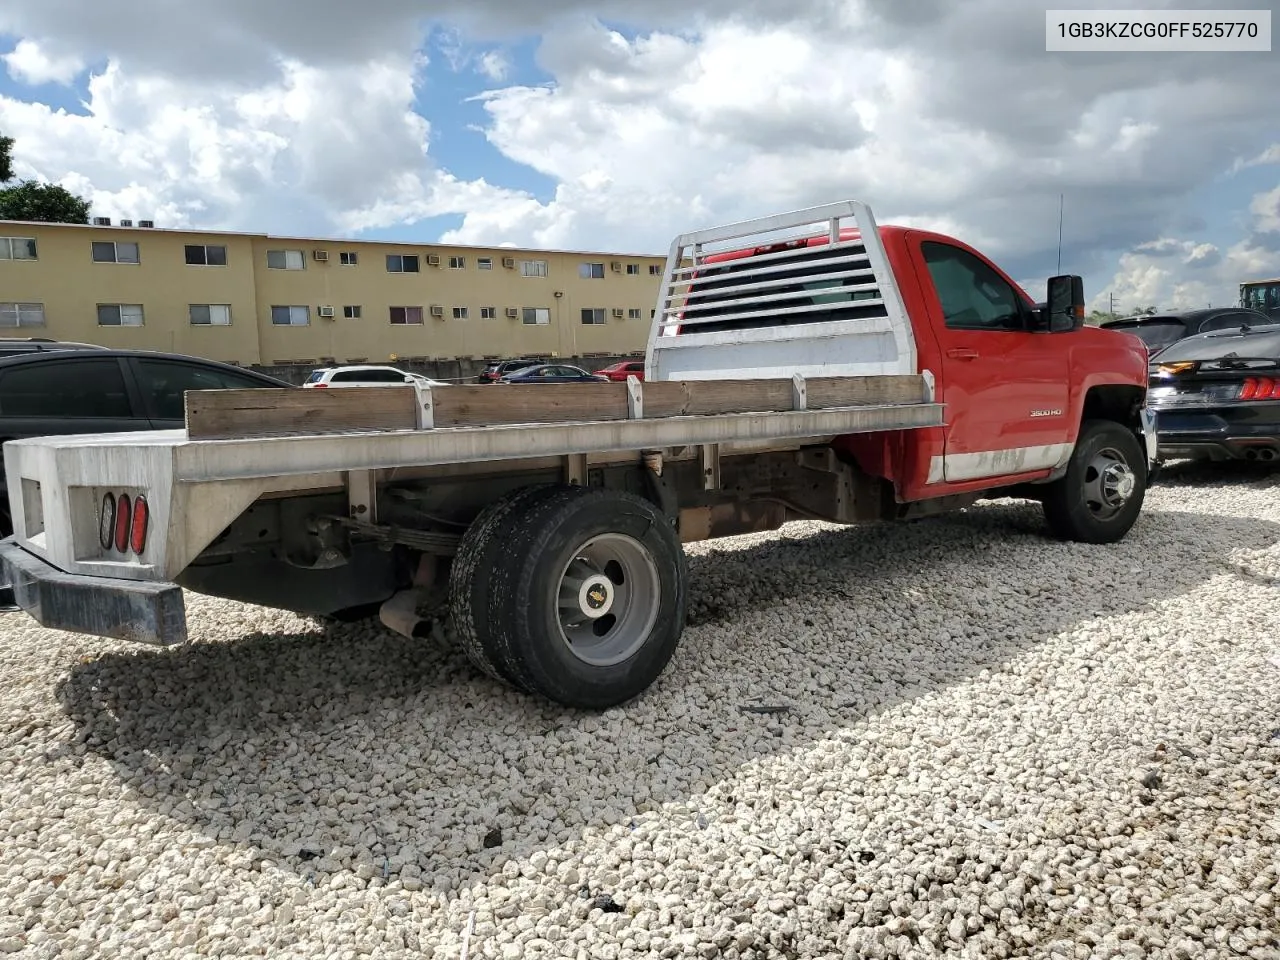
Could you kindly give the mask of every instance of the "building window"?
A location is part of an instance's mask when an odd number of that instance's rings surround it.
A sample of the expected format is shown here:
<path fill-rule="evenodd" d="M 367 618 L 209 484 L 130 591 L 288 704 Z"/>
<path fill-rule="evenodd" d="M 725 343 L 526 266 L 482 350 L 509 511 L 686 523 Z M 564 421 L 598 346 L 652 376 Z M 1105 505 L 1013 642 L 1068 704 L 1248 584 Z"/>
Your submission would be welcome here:
<path fill-rule="evenodd" d="M 496 307 L 481 307 L 481 319 L 496 319 Z"/>
<path fill-rule="evenodd" d="M 548 276 L 548 263 L 544 260 L 524 260 L 519 263 L 522 277 L 542 277 L 544 278 Z"/>
<path fill-rule="evenodd" d="M 343 317 L 346 319 L 360 319 L 362 316 L 362 309 L 360 305 L 347 305 L 343 307 Z"/>
<path fill-rule="evenodd" d="M 550 308 L 531 308 L 525 307 L 522 312 L 523 320 L 523 324 L 528 325 L 548 325 L 550 322 Z"/>
<path fill-rule="evenodd" d="M 231 309 L 229 304 L 190 304 L 189 309 L 189 316 L 191 325 L 231 325 Z"/>
<path fill-rule="evenodd" d="M 604 308 L 584 308 L 581 312 L 581 323 L 589 325 L 604 324 L 606 321 L 605 316 L 606 312 Z"/>
<path fill-rule="evenodd" d="M 651 264 L 649 267 L 649 274 L 652 276 L 658 276 L 663 274 L 663 266 L 658 264 Z"/>
<path fill-rule="evenodd" d="M 267 265 L 269 269 L 300 270 L 304 269 L 305 259 L 303 251 L 299 250 L 267 250 Z"/>
<path fill-rule="evenodd" d="M 139 244 L 131 242 L 93 241 L 92 246 L 92 261 L 103 263 L 118 263 L 139 264 Z"/>
<path fill-rule="evenodd" d="M 465 269 L 465 256 L 451 256 L 449 259 L 449 265 L 450 269 Z"/>
<path fill-rule="evenodd" d="M 640 270 L 639 268 L 639 264 L 631 263 L 626 265 L 626 271 L 627 275 L 639 275 Z"/>
<path fill-rule="evenodd" d="M 388 272 L 411 273 L 420 272 L 419 255 L 406 255 L 388 254 L 386 258 L 386 267 Z"/>
<path fill-rule="evenodd" d="M 640 308 L 630 308 L 628 311 L 628 319 L 635 320 L 641 319 L 642 314 Z"/>
<path fill-rule="evenodd" d="M 452 310 L 453 319 L 460 320 L 468 319 L 468 308 L 464 306 L 460 307 L 454 306 Z"/>
<path fill-rule="evenodd" d="M 423 308 L 419 306 L 392 306 L 390 310 L 390 324 L 395 325 L 423 325 Z"/>
<path fill-rule="evenodd" d="M 483 258 L 478 258 L 477 263 L 478 270 L 492 270 L 493 266 L 493 262 L 492 258 L 485 257 Z"/>
<path fill-rule="evenodd" d="M 225 245 L 185 245 L 185 262 L 189 265 L 208 265 L 225 266 L 227 262 L 227 254 Z"/>
<path fill-rule="evenodd" d="M 37 260 L 37 247 L 35 238 L 0 237 L 0 260 Z"/>
<path fill-rule="evenodd" d="M 605 276 L 603 263 L 581 263 L 579 270 L 579 276 L 583 279 L 601 279 Z"/>
<path fill-rule="evenodd" d="M 43 327 L 45 324 L 44 307 L 42 303 L 30 303 L 0 302 L 0 328 Z"/>
<path fill-rule="evenodd" d="M 656 309 L 651 307 L 650 312 L 650 319 L 654 319 L 656 316 Z"/>
<path fill-rule="evenodd" d="M 339 255 L 339 259 L 340 265 L 358 265 L 358 254 L 354 251 L 342 251 Z"/>
<path fill-rule="evenodd" d="M 97 308 L 98 326 L 143 326 L 143 307 L 139 304 L 99 304 Z"/>
<path fill-rule="evenodd" d="M 309 325 L 309 306 L 301 305 L 272 305 L 271 310 L 271 321 L 273 325 L 302 326 Z"/>

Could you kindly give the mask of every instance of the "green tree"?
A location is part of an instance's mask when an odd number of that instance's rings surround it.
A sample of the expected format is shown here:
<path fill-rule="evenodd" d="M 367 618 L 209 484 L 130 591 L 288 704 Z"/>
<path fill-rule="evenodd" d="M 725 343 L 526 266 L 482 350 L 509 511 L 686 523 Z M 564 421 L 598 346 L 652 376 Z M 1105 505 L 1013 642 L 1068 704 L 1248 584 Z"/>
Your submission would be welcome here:
<path fill-rule="evenodd" d="M 89 202 L 60 186 L 28 180 L 14 186 L 0 189 L 0 220 L 32 221 L 88 224 Z"/>
<path fill-rule="evenodd" d="M 14 141 L 11 137 L 0 135 L 0 183 L 7 182 L 13 178 L 12 159 L 12 148 Z"/>

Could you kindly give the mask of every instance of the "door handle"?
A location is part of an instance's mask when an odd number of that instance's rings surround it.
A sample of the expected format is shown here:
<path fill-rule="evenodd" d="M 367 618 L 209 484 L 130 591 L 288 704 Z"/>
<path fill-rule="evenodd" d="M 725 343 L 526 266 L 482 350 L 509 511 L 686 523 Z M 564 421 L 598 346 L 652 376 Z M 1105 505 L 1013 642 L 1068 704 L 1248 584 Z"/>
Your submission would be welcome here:
<path fill-rule="evenodd" d="M 977 351 L 969 348 L 952 348 L 947 351 L 947 357 L 958 359 L 976 359 L 979 355 Z"/>

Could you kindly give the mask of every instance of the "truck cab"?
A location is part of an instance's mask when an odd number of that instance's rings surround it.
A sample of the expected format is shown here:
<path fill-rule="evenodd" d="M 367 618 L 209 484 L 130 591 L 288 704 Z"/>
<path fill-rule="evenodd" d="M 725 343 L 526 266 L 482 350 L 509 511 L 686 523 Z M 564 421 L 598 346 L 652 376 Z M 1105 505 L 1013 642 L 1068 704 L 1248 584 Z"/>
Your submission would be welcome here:
<path fill-rule="evenodd" d="M 649 379 L 745 376 L 924 374 L 947 411 L 946 425 L 893 436 L 874 434 L 839 437 L 833 445 L 864 469 L 891 482 L 899 502 L 918 502 L 1012 486 L 1052 484 L 1066 473 L 1085 424 L 1099 420 L 1121 424 L 1137 438 L 1149 469 L 1155 459 L 1154 418 L 1147 409 L 1148 355 L 1137 336 L 1085 326 L 1082 282 L 1072 275 L 1048 279 L 1044 302 L 1037 303 L 993 261 L 962 240 L 935 232 L 877 224 L 867 206 L 851 201 L 791 215 L 790 222 L 829 215 L 823 234 L 744 247 L 746 225 L 687 235 L 673 243 L 668 262 L 669 285 L 659 297 L 659 318 L 650 341 Z M 1128 490 L 1135 481 L 1132 466 L 1105 459 L 1094 466 L 1110 473 L 1108 482 Z M 1095 513 L 1114 513 L 1115 497 L 1096 505 Z M 714 243 L 733 245 L 717 253 Z"/>

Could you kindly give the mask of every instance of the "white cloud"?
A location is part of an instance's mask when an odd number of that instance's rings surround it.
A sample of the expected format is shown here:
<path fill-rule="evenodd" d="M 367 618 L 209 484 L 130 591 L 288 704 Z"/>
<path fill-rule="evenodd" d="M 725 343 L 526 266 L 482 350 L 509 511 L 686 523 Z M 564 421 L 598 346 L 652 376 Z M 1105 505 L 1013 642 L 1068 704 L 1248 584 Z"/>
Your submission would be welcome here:
<path fill-rule="evenodd" d="M 1268 57 L 1080 57 L 1044 55 L 1042 15 L 1010 0 L 791 0 L 652 0 L 638 9 L 615 0 L 553 0 L 535 5 L 496 0 L 385 0 L 374 9 L 314 0 L 303 31 L 287 6 L 232 0 L 216 7 L 139 1 L 111 14 L 81 0 L 47 0 L 0 9 L 0 33 L 50 39 L 85 61 L 112 64 L 90 84 L 87 118 L 0 98 L 0 127 L 18 138 L 19 169 L 83 187 L 100 213 L 290 232 L 380 229 L 442 214 L 464 215 L 446 240 L 660 251 L 682 230 L 850 196 L 871 201 L 879 218 L 958 234 L 1024 276 L 1045 272 L 1056 254 L 1059 194 L 1067 195 L 1063 271 L 1112 274 L 1115 250 L 1129 250 L 1122 272 L 1135 294 L 1198 296 L 1186 283 L 1265 255 L 1280 203 L 1262 184 L 1250 225 L 1223 241 L 1228 216 L 1247 214 L 1248 195 L 1231 211 L 1216 211 L 1212 245 L 1186 213 L 1197 190 L 1247 157 L 1250 168 L 1272 163 L 1280 108 L 1272 95 L 1274 64 Z M 430 55 L 494 85 L 482 98 L 489 144 L 556 184 L 546 202 L 460 169 L 438 170 L 428 147 L 440 114 L 413 114 L 418 47 L 428 37 Z M 498 40 L 532 28 L 542 32 L 536 60 L 551 82 L 523 83 Z M 1139 245 L 1158 237 L 1173 238 L 1173 261 Z M 602 26 L 594 17 L 638 28 L 625 36 Z M 200 44 L 174 46 L 167 35 L 199 36 Z"/>
<path fill-rule="evenodd" d="M 501 51 L 491 50 L 481 55 L 477 61 L 477 70 L 491 80 L 497 82 L 505 81 L 509 76 L 511 69 L 511 64 L 509 60 Z"/>
<path fill-rule="evenodd" d="M 1250 167 L 1280 164 L 1280 142 L 1271 145 L 1255 156 L 1246 160 L 1237 160 L 1231 169 L 1233 173 Z"/>
<path fill-rule="evenodd" d="M 1250 204 L 1249 211 L 1255 218 L 1256 225 L 1259 232 L 1280 234 L 1280 184 L 1275 189 L 1256 195 Z"/>
<path fill-rule="evenodd" d="M 1256 195 L 1250 205 L 1253 220 L 1247 237 L 1223 250 L 1213 244 L 1168 237 L 1142 244 L 1123 254 L 1108 288 L 1094 297 L 1090 307 L 1100 310 L 1109 310 L 1109 296 L 1114 294 L 1118 310 L 1124 311 L 1143 306 L 1155 305 L 1158 309 L 1173 310 L 1234 304 L 1238 298 L 1238 284 L 1243 281 L 1280 274 L 1280 213 L 1280 190 L 1280 185 L 1274 190 Z"/>
<path fill-rule="evenodd" d="M 482 183 L 466 184 L 435 169 L 428 160 L 429 122 L 412 111 L 416 66 L 409 57 L 321 70 L 296 62 L 283 62 L 278 82 L 250 89 L 218 88 L 159 75 L 135 75 L 114 62 L 90 80 L 87 117 L 53 110 L 43 105 L 0 98 L 0 127 L 16 139 L 15 164 L 19 175 L 57 181 L 90 199 L 95 215 L 149 218 L 164 226 L 202 225 L 211 228 L 322 232 L 344 223 L 359 226 L 391 218 L 375 215 L 382 205 L 406 203 L 419 217 L 483 207 L 489 196 L 509 196 Z"/>
<path fill-rule="evenodd" d="M 73 55 L 57 55 L 49 53 L 41 44 L 29 39 L 21 39 L 12 51 L 0 57 L 4 61 L 7 72 L 16 81 L 31 85 L 38 85 L 48 83 L 69 84 L 84 70 L 84 63 L 80 57 Z"/>

